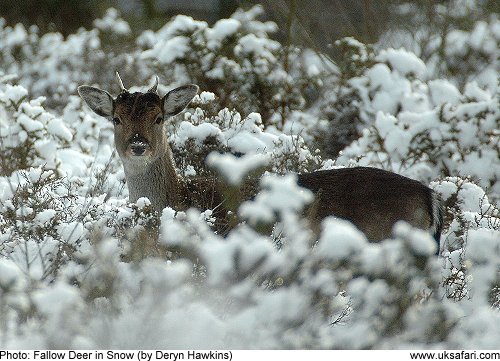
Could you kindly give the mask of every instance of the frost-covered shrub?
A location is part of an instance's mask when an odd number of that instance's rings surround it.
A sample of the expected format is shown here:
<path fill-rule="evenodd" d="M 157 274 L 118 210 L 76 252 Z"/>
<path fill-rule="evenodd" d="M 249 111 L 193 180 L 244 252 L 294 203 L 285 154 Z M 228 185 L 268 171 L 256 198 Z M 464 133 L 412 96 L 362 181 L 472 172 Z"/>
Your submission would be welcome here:
<path fill-rule="evenodd" d="M 26 273 L 35 278 L 52 280 L 57 274 L 61 265 L 71 259 L 78 250 L 87 235 L 82 222 L 82 209 L 73 188 L 77 184 L 71 184 L 58 177 L 53 171 L 39 167 L 13 173 L 10 178 L 0 178 L 0 183 L 3 190 L 0 201 L 0 235 L 0 252 L 3 256 L 16 260 L 19 267 Z"/>
<path fill-rule="evenodd" d="M 44 165 L 54 169 L 60 161 L 56 156 L 56 150 L 65 146 L 72 140 L 73 134 L 66 126 L 63 121 L 45 110 L 42 105 L 44 98 L 38 98 L 30 101 L 26 100 L 28 92 L 21 86 L 8 84 L 0 85 L 0 147 L 2 151 L 2 157 L 0 165 L 0 175 L 7 175 L 18 169 L 25 169 L 31 166 Z"/>
<path fill-rule="evenodd" d="M 497 332 L 497 315 L 488 305 L 490 277 L 480 278 L 474 286 L 474 305 L 442 302 L 439 287 L 439 260 L 434 259 L 435 243 L 430 235 L 401 224 L 395 229 L 395 238 L 378 244 L 368 244 L 364 235 L 346 221 L 327 219 L 317 241 L 301 218 L 300 211 L 311 199 L 291 181 L 284 186 L 275 175 L 262 182 L 266 191 L 240 210 L 249 223 L 238 225 L 224 238 L 212 232 L 203 214 L 194 209 L 179 213 L 167 208 L 161 217 L 160 240 L 164 246 L 175 251 L 178 258 L 169 263 L 154 258 L 128 263 L 119 261 L 124 248 L 116 240 L 104 238 L 91 247 L 80 247 L 78 262 L 70 262 L 60 270 L 60 280 L 33 291 L 26 286 L 26 280 L 14 271 L 11 261 L 0 260 L 1 276 L 3 317 L 11 320 L 22 314 L 23 308 L 13 307 L 23 299 L 30 300 L 30 329 L 21 325 L 23 338 L 13 338 L 11 325 L 0 328 L 7 346 L 34 345 L 56 347 L 64 345 L 96 348 L 148 347 L 253 348 L 355 348 L 421 347 L 434 345 L 459 347 L 460 342 L 487 347 L 496 346 L 497 338 L 486 338 L 473 321 L 476 317 L 491 318 L 486 329 Z M 493 235 L 477 235 L 473 242 L 489 241 L 485 253 L 477 242 L 471 252 L 474 269 L 487 275 L 494 275 L 498 266 L 496 243 Z M 276 219 L 283 223 L 279 250 L 274 246 L 270 237 L 257 231 L 251 225 L 256 214 L 265 221 Z M 65 300 L 49 307 L 51 300 L 59 297 Z M 470 331 L 476 339 L 470 340 Z"/>
<path fill-rule="evenodd" d="M 284 46 L 269 37 L 278 29 L 275 23 L 256 20 L 264 12 L 262 7 L 257 6 L 247 11 L 238 10 L 230 19 L 222 19 L 211 27 L 206 23 L 181 15 L 175 17 L 156 32 L 148 30 L 135 39 L 127 22 L 123 21 L 115 9 L 109 9 L 103 18 L 94 21 L 95 28 L 89 31 L 82 29 L 66 38 L 59 33 L 41 34 L 35 26 L 26 29 L 21 23 L 13 27 L 6 26 L 4 21 L 0 22 L 0 64 L 5 73 L 19 75 L 18 83 L 28 89 L 32 94 L 48 96 L 49 107 L 59 107 L 65 105 L 68 94 L 73 94 L 79 84 L 97 84 L 104 88 L 118 88 L 114 80 L 114 70 L 119 70 L 127 87 L 131 84 L 142 84 L 152 79 L 152 74 L 158 74 L 163 82 L 172 83 L 195 82 L 203 89 L 217 94 L 221 106 L 236 110 L 244 115 L 259 111 L 265 125 L 274 124 L 281 129 L 288 115 L 295 110 L 303 110 L 306 106 L 306 97 L 310 101 L 316 97 L 306 96 L 321 87 L 322 70 L 317 57 L 313 53 L 290 46 Z"/>
<path fill-rule="evenodd" d="M 130 28 L 114 9 L 110 9 L 103 18 L 95 21 L 96 28 L 89 31 L 81 28 L 77 33 L 64 37 L 59 33 L 51 33 L 41 34 L 35 25 L 27 29 L 20 23 L 13 27 L 6 26 L 4 20 L 0 18 L 0 63 L 2 71 L 8 74 L 16 74 L 19 78 L 19 84 L 28 89 L 32 94 L 46 96 L 51 107 L 65 105 L 68 95 L 75 92 L 77 86 L 85 83 L 110 84 L 114 78 L 114 73 L 107 69 L 120 69 L 130 80 L 143 82 L 151 72 L 138 62 L 139 58 L 132 55 L 135 50 L 126 44 L 131 42 Z"/>
<path fill-rule="evenodd" d="M 489 237 L 493 237 L 500 229 L 500 211 L 497 205 L 491 203 L 483 189 L 469 180 L 458 177 L 448 177 L 432 184 L 433 189 L 438 192 L 445 204 L 446 213 L 444 218 L 446 231 L 443 237 L 442 245 L 443 258 L 445 265 L 443 274 L 444 278 L 443 283 L 448 297 L 458 300 L 471 296 L 469 286 L 471 282 L 470 265 L 467 260 L 478 251 L 483 252 L 476 248 L 478 244 L 474 245 L 471 252 L 468 247 L 469 239 L 480 239 L 485 236 L 485 243 Z M 495 292 L 492 286 L 491 291 L 498 296 L 498 288 Z"/>
<path fill-rule="evenodd" d="M 500 41 L 500 20 L 497 13 L 484 21 L 480 21 L 476 22 L 471 30 L 467 31 L 456 29 L 451 30 L 447 33 L 445 38 L 441 38 L 431 42 L 425 52 L 431 54 L 428 63 L 435 66 L 440 76 L 449 77 L 457 82 L 458 86 L 462 87 L 469 82 L 474 81 L 492 92 L 496 91 L 498 84 L 497 74 L 498 72 L 498 59 L 497 54 Z M 439 54 L 442 48 L 444 54 Z"/>
<path fill-rule="evenodd" d="M 224 107 L 233 108 L 246 115 L 252 112 L 259 112 L 262 116 L 264 124 L 275 124 L 282 128 L 286 116 L 293 110 L 303 109 L 305 105 L 304 93 L 308 89 L 320 86 L 320 70 L 314 65 L 306 65 L 298 48 L 284 47 L 269 36 L 277 31 L 276 23 L 257 21 L 258 16 L 263 12 L 262 6 L 256 6 L 247 11 L 238 11 L 228 19 L 221 19 L 210 28 L 206 22 L 196 21 L 189 17 L 181 15 L 177 16 L 156 32 L 146 31 L 137 39 L 137 44 L 144 49 L 140 57 L 154 63 L 162 76 L 173 81 L 196 82 L 201 88 L 215 93 Z"/>
<path fill-rule="evenodd" d="M 331 157 L 336 157 L 339 152 L 358 138 L 369 117 L 365 113 L 357 88 L 350 83 L 350 79 L 359 76 L 368 68 L 374 64 L 374 52 L 371 47 L 358 41 L 353 38 L 348 37 L 338 40 L 335 44 L 343 52 L 343 58 L 337 63 L 338 67 L 338 78 L 332 79 L 329 85 L 325 87 L 325 99 L 321 103 L 320 116 L 326 118 L 326 124 L 322 126 L 316 123 L 316 127 L 312 132 L 324 153 Z"/>
<path fill-rule="evenodd" d="M 321 159 L 310 150 L 300 136 L 284 134 L 278 131 L 266 131 L 260 113 L 251 113 L 245 117 L 235 110 L 224 109 L 217 111 L 214 94 L 204 92 L 193 100 L 194 112 L 185 112 L 183 120 L 179 119 L 170 124 L 168 130 L 171 135 L 169 139 L 178 166 L 185 176 L 203 175 L 207 170 L 205 159 L 210 152 L 229 152 L 239 156 L 250 154 L 266 154 L 270 160 L 270 170 L 281 173 L 309 171 L 318 167 Z"/>
<path fill-rule="evenodd" d="M 425 3 L 413 2 L 401 3 L 395 9 L 401 22 L 385 33 L 379 41 L 379 46 L 385 48 L 389 46 L 397 48 L 402 47 L 413 52 L 427 64 L 430 73 L 434 77 L 445 77 L 462 91 L 467 82 L 475 81 L 482 87 L 486 88 L 493 93 L 497 87 L 497 77 L 498 67 L 497 50 L 500 37 L 498 12 L 492 11 L 494 7 L 493 2 L 485 1 L 453 0 L 454 1 Z"/>
<path fill-rule="evenodd" d="M 498 97 L 487 90 L 482 89 L 474 82 L 466 84 L 463 94 L 452 84 L 444 79 L 428 79 L 429 75 L 425 64 L 413 54 L 401 49 L 384 49 L 374 56 L 375 65 L 365 68 L 361 75 L 349 78 L 347 89 L 354 89 L 349 101 L 359 107 L 358 115 L 365 128 L 361 130 L 359 138 L 343 150 L 341 156 L 337 160 L 337 164 L 344 165 L 348 164 L 373 165 L 408 174 L 416 178 L 428 181 L 442 175 L 457 175 L 472 176 L 493 194 L 499 194 L 498 177 L 500 166 L 497 161 L 500 155 L 498 148 L 499 139 L 498 122 L 500 115 Z M 334 96 L 332 102 L 333 106 L 344 101 Z"/>
<path fill-rule="evenodd" d="M 67 62 L 39 47 L 43 40 L 32 28 L 31 46 L 20 27 L 1 27 L 2 65 L 9 72 L 16 68 L 19 76 L 1 75 L 0 104 L 0 348 L 159 348 L 163 349 L 266 348 L 498 348 L 500 243 L 495 168 L 498 109 L 494 93 L 470 82 L 461 92 L 450 81 L 430 77 L 427 65 L 405 50 L 375 51 L 351 39 L 339 44 L 352 52 L 348 62 L 338 65 L 344 75 L 321 106 L 308 109 L 290 92 L 290 108 L 284 112 L 273 97 L 253 110 L 267 109 L 286 118 L 267 118 L 249 109 L 225 107 L 233 101 L 227 91 L 248 96 L 227 81 L 216 96 L 207 83 L 184 115 L 170 120 L 167 129 L 179 174 L 189 183 L 208 176 L 222 186 L 229 227 L 219 232 L 215 209 L 199 206 L 182 211 L 166 208 L 157 216 L 146 198 L 129 205 L 122 167 L 114 153 L 112 124 L 84 107 L 80 99 L 65 93 L 81 82 L 95 82 L 109 90 L 115 62 L 124 61 L 125 83 L 146 84 L 163 55 L 147 39 L 159 39 L 180 52 L 184 43 L 195 48 L 201 60 L 212 55 L 228 67 L 229 59 L 242 61 L 224 76 L 235 76 L 240 83 L 264 79 L 278 71 L 272 94 L 280 94 L 288 85 L 302 84 L 291 56 L 285 77 L 284 47 L 268 39 L 274 25 L 256 21 L 254 9 L 220 21 L 212 27 L 180 15 L 158 32 L 146 32 L 136 41 L 142 48 L 113 49 L 112 44 L 132 38 L 127 27 L 112 10 L 89 31 L 83 31 L 64 40 L 51 33 L 43 42 L 62 46 Z M 430 181 L 445 203 L 445 221 L 440 256 L 435 258 L 435 241 L 425 232 L 397 223 L 391 238 L 374 245 L 348 221 L 327 218 L 318 229 L 311 230 L 304 210 L 312 200 L 310 192 L 297 186 L 294 174 L 344 164 L 377 165 Z M 323 161 L 310 147 L 337 116 L 348 120 L 352 111 L 357 123 L 342 142 L 349 145 L 338 159 Z M 198 81 L 196 70 L 186 66 L 189 54 L 181 52 L 174 66 L 160 73 L 172 82 Z M 92 62 L 81 61 L 81 39 L 99 40 Z M 263 46 L 260 60 L 238 46 L 252 40 Z M 16 44 L 25 50 L 35 49 L 33 58 L 14 57 Z M 236 191 L 252 179 L 252 197 L 244 197 Z M 31 100 L 23 84 L 49 98 Z M 316 76 L 314 56 L 303 65 Z M 37 67 L 53 76 L 37 79 Z M 66 76 L 58 99 L 56 83 Z M 325 121 L 326 109 L 334 115 Z M 282 131 L 273 121 L 284 122 Z"/>

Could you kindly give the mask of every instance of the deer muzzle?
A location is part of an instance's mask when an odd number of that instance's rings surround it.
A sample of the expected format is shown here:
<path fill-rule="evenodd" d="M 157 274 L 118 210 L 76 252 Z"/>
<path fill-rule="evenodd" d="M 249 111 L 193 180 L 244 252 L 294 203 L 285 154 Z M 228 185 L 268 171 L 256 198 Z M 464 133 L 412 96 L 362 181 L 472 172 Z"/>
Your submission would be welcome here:
<path fill-rule="evenodd" d="M 150 146 L 148 141 L 143 137 L 138 134 L 135 134 L 134 136 L 130 138 L 129 143 L 129 147 L 130 153 L 134 156 L 142 156 L 147 155 L 148 151 L 150 150 Z"/>

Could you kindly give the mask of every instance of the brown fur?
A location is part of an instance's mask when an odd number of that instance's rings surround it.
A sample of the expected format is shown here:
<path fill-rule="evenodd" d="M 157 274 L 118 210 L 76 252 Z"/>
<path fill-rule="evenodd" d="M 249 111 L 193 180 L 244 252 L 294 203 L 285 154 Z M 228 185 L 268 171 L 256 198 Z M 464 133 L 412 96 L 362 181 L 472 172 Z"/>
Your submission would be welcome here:
<path fill-rule="evenodd" d="M 78 88 L 80 95 L 96 113 L 115 121 L 115 141 L 117 150 L 123 162 L 130 195 L 130 201 L 134 202 L 141 197 L 149 197 L 154 209 L 161 212 L 165 206 L 181 209 L 193 206 L 203 209 L 216 208 L 220 217 L 228 219 L 229 211 L 236 211 L 235 199 L 248 198 L 248 193 L 242 197 L 241 189 L 220 189 L 218 182 L 213 179 L 197 180 L 185 180 L 178 177 L 164 126 L 164 119 L 176 114 L 184 109 L 198 91 L 198 86 L 187 85 L 173 90 L 162 98 L 154 91 L 143 93 L 130 93 L 125 90 L 115 99 L 108 93 L 98 88 L 83 86 Z M 370 240 L 376 241 L 390 237 L 394 223 L 403 220 L 418 228 L 432 230 L 438 242 L 443 217 L 437 199 L 432 190 L 417 181 L 383 170 L 364 167 L 342 169 L 319 171 L 298 176 L 298 184 L 311 190 L 317 197 L 307 212 L 314 229 L 318 229 L 319 221 L 328 216 L 335 216 L 349 220 L 365 233 Z M 223 227 L 233 225 L 230 219 Z M 255 190 L 255 184 L 246 188 Z M 157 83 L 152 89 L 156 91 Z"/>
<path fill-rule="evenodd" d="M 362 167 L 357 167 L 313 172 L 299 175 L 298 184 L 314 192 L 317 198 L 310 212 L 310 217 L 313 222 L 319 222 L 324 218 L 331 215 L 349 220 L 365 233 L 370 240 L 375 241 L 381 240 L 390 236 L 395 222 L 403 220 L 418 228 L 425 229 L 430 229 L 432 224 L 432 191 L 427 187 L 419 182 L 394 173 L 374 168 Z"/>

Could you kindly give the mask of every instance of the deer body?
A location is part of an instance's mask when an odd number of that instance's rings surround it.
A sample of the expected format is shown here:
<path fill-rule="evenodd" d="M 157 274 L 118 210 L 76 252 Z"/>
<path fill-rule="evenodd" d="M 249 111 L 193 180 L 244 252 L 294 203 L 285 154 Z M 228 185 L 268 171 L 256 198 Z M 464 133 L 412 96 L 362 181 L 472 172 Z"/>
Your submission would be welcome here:
<path fill-rule="evenodd" d="M 197 85 L 188 85 L 174 89 L 161 98 L 157 92 L 158 81 L 145 93 L 128 93 L 117 74 L 122 91 L 116 99 L 104 90 L 87 86 L 80 86 L 78 90 L 81 96 L 94 112 L 113 121 L 115 128 L 115 142 L 118 153 L 123 163 L 129 191 L 130 201 L 134 202 L 143 197 L 148 197 L 156 211 L 161 212 L 166 205 L 180 210 L 190 205 L 183 202 L 186 191 L 177 173 L 164 126 L 165 119 L 182 111 L 197 93 L 198 89 Z M 429 188 L 417 181 L 383 170 L 365 167 L 350 168 L 321 171 L 298 175 L 298 184 L 313 191 L 316 198 L 310 210 L 309 215 L 312 221 L 317 224 L 324 218 L 331 215 L 347 219 L 356 225 L 372 242 L 390 237 L 394 223 L 401 219 L 416 227 L 431 231 L 438 243 L 441 229 L 442 215 L 440 205 L 434 192 Z"/>
<path fill-rule="evenodd" d="M 375 168 L 365 167 L 354 167 L 356 168 L 333 169 L 298 175 L 298 184 L 313 191 L 316 197 L 316 201 L 311 216 L 315 221 L 319 221 L 328 216 L 332 215 L 349 220 L 365 233 L 368 238 L 373 241 L 383 240 L 391 235 L 393 226 L 398 220 L 403 220 L 415 227 L 430 231 L 439 243 L 442 219 L 440 204 L 435 193 L 429 188 L 418 181 L 387 171 Z"/>

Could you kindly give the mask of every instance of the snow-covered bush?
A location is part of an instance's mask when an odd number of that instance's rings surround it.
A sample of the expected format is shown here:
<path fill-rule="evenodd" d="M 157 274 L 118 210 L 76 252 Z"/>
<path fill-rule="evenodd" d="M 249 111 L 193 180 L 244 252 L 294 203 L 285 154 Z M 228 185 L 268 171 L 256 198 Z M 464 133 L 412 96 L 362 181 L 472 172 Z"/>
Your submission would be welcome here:
<path fill-rule="evenodd" d="M 358 58 L 367 58 L 374 65 L 361 64 L 357 74 L 351 71 L 352 76 L 346 82 L 344 93 L 335 93 L 326 103 L 327 109 L 358 107 L 356 113 L 351 115 L 354 129 L 361 136 L 343 150 L 336 163 L 340 165 L 354 164 L 375 165 L 427 181 L 442 176 L 460 175 L 473 177 L 496 198 L 500 192 L 498 177 L 500 173 L 499 152 L 500 134 L 498 130 L 500 108 L 496 87 L 494 93 L 480 87 L 474 82 L 466 84 L 463 94 L 451 83 L 443 79 L 430 79 L 426 65 L 413 54 L 403 49 L 383 49 L 370 60 L 365 47 L 359 45 Z M 336 136 L 334 127 L 328 136 Z"/>
<path fill-rule="evenodd" d="M 370 117 L 366 114 L 356 87 L 350 83 L 350 79 L 361 76 L 365 70 L 374 64 L 374 52 L 371 47 L 362 43 L 351 37 L 347 37 L 339 40 L 334 44 L 342 51 L 343 57 L 338 63 L 339 76 L 331 81 L 327 88 L 324 101 L 320 104 L 320 116 L 326 118 L 324 124 L 316 122 L 315 127 L 312 132 L 324 153 L 331 157 L 336 157 L 339 152 L 359 137 L 362 130 L 369 121 Z"/>
<path fill-rule="evenodd" d="M 140 58 L 150 61 L 164 78 L 173 81 L 194 82 L 204 89 L 215 93 L 224 107 L 233 108 L 245 115 L 255 111 L 261 113 L 264 124 L 274 124 L 281 128 L 287 115 L 292 111 L 305 108 L 304 92 L 308 89 L 321 87 L 321 71 L 314 65 L 305 64 L 302 53 L 298 48 L 286 47 L 269 37 L 278 29 L 274 22 L 261 22 L 256 18 L 264 12 L 262 6 L 255 6 L 247 11 L 237 11 L 228 19 L 221 19 L 210 28 L 206 22 L 196 21 L 189 17 L 181 15 L 175 17 L 156 32 L 146 30 L 137 40 L 138 45 L 144 49 Z"/>
<path fill-rule="evenodd" d="M 0 124 L 0 142 L 3 153 L 0 170 L 0 174 L 8 175 L 16 169 L 24 169 L 31 166 L 43 165 L 55 169 L 60 161 L 56 156 L 56 150 L 65 147 L 72 141 L 73 135 L 61 119 L 44 110 L 42 104 L 45 99 L 39 98 L 26 102 L 27 90 L 21 86 L 17 85 L 6 84 L 4 89 L 0 84 L 0 110 L 3 120 Z"/>
<path fill-rule="evenodd" d="M 432 2 L 428 3 L 416 2 L 401 3 L 395 9 L 401 22 L 382 36 L 379 42 L 381 47 L 385 48 L 389 46 L 397 48 L 402 47 L 413 52 L 424 61 L 433 77 L 443 77 L 451 82 L 461 90 L 468 82 L 475 81 L 482 87 L 494 93 L 497 87 L 498 59 L 497 52 L 500 36 L 498 12 L 490 11 L 494 4 L 488 1 L 455 0 L 446 2 Z"/>
<path fill-rule="evenodd" d="M 269 38 L 276 25 L 257 21 L 258 7 L 221 20 L 212 26 L 178 15 L 157 32 L 147 31 L 135 39 L 126 23 L 112 9 L 88 31 L 81 30 L 65 39 L 56 33 L 41 35 L 34 28 L 0 26 L 0 63 L 4 72 L 0 78 L 0 348 L 177 348 L 487 348 L 499 348 L 500 250 L 498 195 L 498 101 L 495 89 L 471 82 L 460 90 L 449 80 L 434 78 L 425 62 L 406 50 L 374 50 L 350 38 L 338 43 L 348 51 L 346 64 L 338 64 L 340 78 L 333 75 L 322 102 L 309 109 L 304 101 L 306 86 L 320 86 L 316 56 L 305 57 Z M 78 84 L 90 82 L 112 91 L 117 88 L 112 76 L 118 68 L 127 84 L 146 86 L 155 72 L 172 83 L 198 82 L 203 90 L 183 115 L 170 120 L 166 127 L 179 175 L 193 184 L 206 177 L 224 189 L 227 223 L 222 233 L 218 227 L 217 208 L 166 209 L 158 216 L 145 198 L 129 205 L 122 167 L 114 152 L 112 124 L 92 113 L 73 92 Z M 306 210 L 313 200 L 309 191 L 297 187 L 295 173 L 356 163 L 386 168 L 429 182 L 445 202 L 445 221 L 440 256 L 435 257 L 436 243 L 428 233 L 397 223 L 392 238 L 374 245 L 349 222 L 329 217 L 318 230 L 310 228 Z M 322 159 L 312 145 L 328 143 L 328 126 L 351 118 L 357 119 L 334 148 L 345 148 L 337 159 Z M 241 191 L 251 182 L 251 197 Z"/>
<path fill-rule="evenodd" d="M 475 239 L 487 236 L 490 231 L 492 236 L 500 230 L 500 211 L 495 203 L 491 204 L 483 189 L 469 180 L 458 177 L 447 177 L 431 185 L 441 196 L 445 204 L 446 211 L 445 222 L 448 226 L 442 242 L 444 246 L 443 257 L 445 262 L 443 283 L 448 297 L 459 300 L 470 295 L 469 285 L 471 280 L 469 275 L 470 261 L 467 263 L 469 249 L 468 244 L 470 238 Z M 482 250 L 473 249 L 473 253 Z M 498 289 L 494 293 L 498 298 Z M 491 303 L 498 305 L 498 300 Z M 492 292 L 496 288 L 492 286 Z"/>
<path fill-rule="evenodd" d="M 76 33 L 65 38 L 59 33 L 51 33 L 41 34 L 35 25 L 27 29 L 21 24 L 11 27 L 6 25 L 4 20 L 0 18 L 0 67 L 5 74 L 13 74 L 19 77 L 18 83 L 26 88 L 34 95 L 48 97 L 48 101 L 51 107 L 66 105 L 68 94 L 74 94 L 77 86 L 83 83 L 110 84 L 114 77 L 114 73 L 106 70 L 110 69 L 121 70 L 132 81 L 144 81 L 151 71 L 138 62 L 139 58 L 130 55 L 130 30 L 127 23 L 120 18 L 116 10 L 110 9 L 103 19 L 95 20 L 95 28 L 89 31 L 82 28 Z"/>
<path fill-rule="evenodd" d="M 105 86 L 113 84 L 114 72 L 107 69 L 119 70 L 126 84 L 143 84 L 155 74 L 160 76 L 163 82 L 174 83 L 194 82 L 203 89 L 215 93 L 221 105 L 236 110 L 245 115 L 255 112 L 261 113 L 264 124 L 273 123 L 281 128 L 287 115 L 293 110 L 302 109 L 306 106 L 305 93 L 321 87 L 321 68 L 306 59 L 312 55 L 290 46 L 285 47 L 269 37 L 277 30 L 276 23 L 256 20 L 263 12 L 262 6 L 256 6 L 246 11 L 238 10 L 230 19 L 222 19 L 211 27 L 205 22 L 181 15 L 175 17 L 156 32 L 148 30 L 135 39 L 131 38 L 130 26 L 123 20 L 115 9 L 109 9 L 103 18 L 94 21 L 95 28 L 89 31 L 82 29 L 66 38 L 58 33 L 40 34 L 36 25 L 27 29 L 21 24 L 10 27 L 0 20 L 0 36 L 3 40 L 0 46 L 0 64 L 6 73 L 22 75 L 18 82 L 36 95 L 48 96 L 51 106 L 64 105 L 67 95 L 75 92 L 77 86 L 83 83 Z"/>
<path fill-rule="evenodd" d="M 469 82 L 474 81 L 492 92 L 496 91 L 498 84 L 497 74 L 498 72 L 498 59 L 497 54 L 500 41 L 500 22 L 498 15 L 493 15 L 486 21 L 480 21 L 476 22 L 471 30 L 465 31 L 458 29 L 451 30 L 444 39 L 432 42 L 426 52 L 432 55 L 428 61 L 431 65 L 435 64 L 439 75 L 449 77 L 455 80 L 458 86 L 463 86 Z M 437 59 L 440 48 L 444 48 L 444 53 Z"/>
<path fill-rule="evenodd" d="M 214 105 L 215 95 L 204 91 L 200 96 L 196 96 L 192 105 L 196 107 L 194 112 L 186 112 L 183 119 L 174 120 L 169 126 L 170 142 L 174 153 L 174 157 L 186 177 L 206 173 L 205 158 L 211 151 L 224 152 L 230 152 L 239 156 L 250 154 L 267 154 L 270 160 L 270 170 L 281 173 L 290 172 L 304 172 L 317 168 L 322 159 L 311 151 L 300 136 L 284 134 L 278 131 L 266 131 L 261 115 L 257 113 L 251 113 L 244 117 L 238 112 L 227 108 L 219 110 Z"/>

